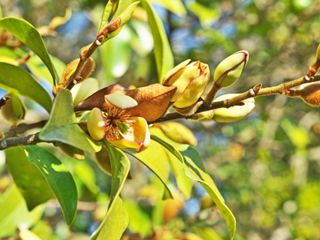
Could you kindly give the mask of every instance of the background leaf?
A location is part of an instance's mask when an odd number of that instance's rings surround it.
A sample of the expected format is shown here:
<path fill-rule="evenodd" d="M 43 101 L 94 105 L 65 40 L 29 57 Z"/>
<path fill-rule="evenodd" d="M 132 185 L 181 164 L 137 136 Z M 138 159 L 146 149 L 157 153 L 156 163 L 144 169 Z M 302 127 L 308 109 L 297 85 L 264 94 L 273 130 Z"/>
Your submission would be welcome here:
<path fill-rule="evenodd" d="M 30 98 L 38 103 L 42 106 L 49 112 L 50 112 L 52 105 L 52 101 L 49 95 L 41 86 L 31 75 L 21 68 L 7 63 L 0 62 L 0 86 L 10 91 L 17 92 L 20 94 Z"/>
<path fill-rule="evenodd" d="M 71 224 L 75 216 L 77 208 L 77 191 L 75 183 L 71 174 L 67 170 L 61 162 L 52 154 L 47 150 L 35 145 L 31 145 L 26 147 L 27 155 L 30 161 L 37 166 L 47 181 L 52 190 L 59 202 L 61 206 L 65 219 L 68 224 Z"/>
<path fill-rule="evenodd" d="M 190 178 L 200 183 L 206 190 L 212 199 L 215 203 L 222 214 L 227 224 L 228 230 L 230 234 L 230 238 L 233 239 L 235 235 L 236 229 L 236 220 L 233 214 L 226 204 L 225 204 L 224 200 L 214 182 L 212 178 L 205 172 L 196 165 L 192 160 L 192 159 L 187 156 L 184 156 L 185 160 L 185 170 Z"/>
<path fill-rule="evenodd" d="M 58 77 L 50 58 L 41 36 L 37 30 L 31 24 L 26 21 L 22 19 L 11 17 L 8 17 L 0 19 L 0 28 L 3 28 L 10 32 L 19 40 L 26 45 L 39 56 L 48 68 L 51 74 L 53 81 L 54 86 L 57 81 Z"/>
<path fill-rule="evenodd" d="M 171 191 L 169 185 L 168 187 L 169 169 L 169 165 L 168 161 L 169 157 L 166 151 L 162 148 L 160 144 L 154 141 L 151 141 L 150 145 L 145 150 L 141 152 L 136 154 L 132 154 L 132 157 L 133 156 L 142 163 L 148 168 L 156 175 L 166 188 L 171 197 L 173 197 L 173 193 Z"/>
<path fill-rule="evenodd" d="M 96 144 L 90 139 L 88 135 L 84 133 L 82 129 L 77 125 L 75 115 L 73 110 L 73 106 L 72 97 L 70 91 L 66 90 L 61 90 L 56 97 L 52 111 L 49 119 L 47 123 L 40 133 L 39 135 L 40 139 L 47 141 L 56 141 L 64 143 L 80 149 L 84 151 L 93 152 L 99 151 L 101 147 Z"/>
<path fill-rule="evenodd" d="M 101 239 L 116 240 L 120 239 L 128 224 L 128 215 L 126 210 L 119 196 L 129 172 L 130 168 L 130 162 L 128 158 L 124 152 L 108 144 L 107 145 L 107 149 L 110 157 L 112 172 L 112 182 L 110 196 L 109 207 L 105 217 L 103 221 L 99 227 L 93 235 L 92 234 L 92 239 Z"/>
<path fill-rule="evenodd" d="M 26 202 L 28 209 L 30 210 L 42 203 L 53 197 L 53 194 L 49 186 L 44 177 L 36 166 L 31 162 L 29 160 L 26 154 L 24 147 L 14 147 L 6 150 L 6 162 L 9 170 L 13 178 L 15 183 L 22 194 Z"/>
<path fill-rule="evenodd" d="M 16 231 L 17 227 L 23 224 L 24 227 L 27 228 L 31 226 L 36 222 L 39 221 L 43 213 L 44 208 L 43 206 L 39 206 L 32 211 L 30 213 L 27 208 L 24 200 L 18 189 L 12 184 L 5 192 L 1 193 L 0 198 L 0 238 L 7 236 L 12 236 Z"/>
<path fill-rule="evenodd" d="M 148 15 L 148 20 L 150 27 L 151 32 L 154 40 L 154 51 L 157 68 L 158 74 L 159 82 L 162 82 L 166 73 L 173 67 L 173 55 L 169 43 L 168 39 L 164 30 L 164 28 L 160 19 L 157 15 L 153 9 L 149 0 L 142 0 L 141 2 Z"/>

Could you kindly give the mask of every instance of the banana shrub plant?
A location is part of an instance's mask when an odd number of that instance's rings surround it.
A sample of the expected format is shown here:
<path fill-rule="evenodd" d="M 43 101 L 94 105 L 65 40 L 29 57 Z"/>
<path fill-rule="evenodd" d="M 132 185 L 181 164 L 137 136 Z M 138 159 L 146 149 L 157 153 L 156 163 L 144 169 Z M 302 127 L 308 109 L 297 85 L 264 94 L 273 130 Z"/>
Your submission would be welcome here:
<path fill-rule="evenodd" d="M 60 204 L 66 223 L 72 225 L 77 211 L 78 193 L 73 176 L 59 159 L 59 155 L 52 148 L 62 150 L 74 158 L 84 160 L 95 159 L 97 163 L 112 179 L 105 217 L 89 238 L 115 240 L 120 239 L 130 222 L 126 208 L 121 196 L 121 192 L 129 173 L 131 160 L 136 160 L 144 164 L 162 182 L 162 187 L 159 191 L 163 197 L 185 199 L 190 197 L 193 183 L 197 182 L 203 186 L 226 223 L 230 239 L 233 239 L 236 231 L 236 220 L 232 212 L 226 204 L 214 181 L 199 163 L 195 146 L 197 141 L 192 132 L 180 123 L 172 121 L 182 118 L 200 121 L 214 121 L 224 123 L 236 122 L 244 118 L 252 112 L 255 106 L 254 98 L 274 94 L 281 94 L 291 97 L 300 97 L 307 103 L 318 108 L 320 104 L 319 72 L 320 62 L 320 48 L 317 49 L 315 62 L 310 67 L 306 75 L 280 85 L 264 88 L 259 83 L 242 93 L 230 93 L 215 97 L 219 90 L 232 85 L 239 79 L 249 59 L 249 53 L 244 50 L 234 53 L 220 62 L 213 72 L 212 82 L 208 65 L 197 60 L 186 60 L 174 67 L 172 53 L 161 22 L 148 0 L 135 1 L 109 0 L 105 6 L 99 30 L 94 41 L 80 50 L 79 57 L 68 64 L 62 73 L 58 74 L 54 63 L 45 46 L 43 37 L 55 30 L 64 21 L 55 19 L 47 28 L 38 29 L 22 19 L 10 17 L 0 18 L 0 28 L 1 44 L 15 53 L 23 46 L 27 47 L 46 67 L 50 75 L 47 82 L 51 87 L 51 93 L 41 85 L 32 72 L 28 72 L 21 68 L 21 64 L 28 64 L 30 52 L 21 58 L 9 56 L 0 56 L 0 86 L 8 93 L 0 99 L 1 116 L 12 125 L 11 129 L 1 134 L 0 147 L 5 153 L 7 167 L 25 201 L 29 211 L 44 211 L 38 208 L 50 199 L 56 198 Z M 155 44 L 154 50 L 159 82 L 138 88 L 114 84 L 109 86 L 95 87 L 97 82 L 90 78 L 96 65 L 92 54 L 102 45 L 117 36 L 137 8 L 147 14 L 148 21 Z M 27 111 L 22 96 L 36 102 L 49 114 L 49 118 L 39 122 L 23 123 Z M 0 232 L 0 237 L 11 236 L 19 226 L 13 224 L 11 228 Z M 180 194 L 174 191 L 169 179 L 170 174 L 176 177 L 176 184 Z M 16 189 L 10 188 L 5 192 L 9 197 L 15 193 Z M 0 219 L 0 230 L 4 221 Z M 32 222 L 26 228 L 32 227 Z"/>

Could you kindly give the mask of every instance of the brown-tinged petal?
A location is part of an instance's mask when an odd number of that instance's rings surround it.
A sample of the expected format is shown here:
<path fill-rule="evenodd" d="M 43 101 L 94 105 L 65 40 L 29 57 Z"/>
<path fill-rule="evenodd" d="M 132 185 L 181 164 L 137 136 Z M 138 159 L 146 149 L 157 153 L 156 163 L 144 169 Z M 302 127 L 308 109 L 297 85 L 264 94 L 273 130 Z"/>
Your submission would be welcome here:
<path fill-rule="evenodd" d="M 75 109 L 78 111 L 89 110 L 95 107 L 99 108 L 103 111 L 108 112 L 112 108 L 117 107 L 104 99 L 106 95 L 117 92 L 121 93 L 130 97 L 134 99 L 138 104 L 137 106 L 130 108 L 124 110 L 125 114 L 131 116 L 139 116 L 145 118 L 149 122 L 154 121 L 164 115 L 170 105 L 170 101 L 176 90 L 176 87 L 172 86 L 164 86 L 160 84 L 153 84 L 151 85 L 134 89 L 125 89 L 119 85 L 112 85 L 106 88 L 102 89 L 90 96 L 79 104 Z"/>
<path fill-rule="evenodd" d="M 131 116 L 139 116 L 145 118 L 148 122 L 152 122 L 163 116 L 167 110 L 170 104 L 170 101 L 176 90 L 176 87 L 173 86 L 171 87 L 164 86 L 160 84 L 153 84 L 151 85 L 131 90 L 125 90 L 125 94 L 133 98 L 138 102 L 138 106 L 126 110 L 126 113 Z"/>
<path fill-rule="evenodd" d="M 303 89 L 301 89 L 301 98 L 308 104 L 314 107 L 319 107 L 320 105 L 320 82 L 316 82 L 314 83 L 309 83 L 304 85 Z"/>
<path fill-rule="evenodd" d="M 102 110 L 106 110 L 112 107 L 112 106 L 109 102 L 108 106 L 104 106 L 106 105 L 105 96 L 106 95 L 113 93 L 118 92 L 122 93 L 123 92 L 125 88 L 118 84 L 114 84 L 107 87 L 101 89 L 97 91 L 79 103 L 75 108 L 76 111 L 81 111 L 90 110 L 96 107 L 101 109 Z"/>

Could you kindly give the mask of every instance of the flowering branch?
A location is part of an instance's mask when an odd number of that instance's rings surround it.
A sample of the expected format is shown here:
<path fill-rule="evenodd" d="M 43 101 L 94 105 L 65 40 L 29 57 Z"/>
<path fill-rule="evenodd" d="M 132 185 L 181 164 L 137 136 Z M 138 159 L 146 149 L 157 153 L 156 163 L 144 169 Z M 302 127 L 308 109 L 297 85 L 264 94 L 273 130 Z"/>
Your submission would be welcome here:
<path fill-rule="evenodd" d="M 290 90 L 291 88 L 299 86 L 305 83 L 317 82 L 320 81 L 320 75 L 316 75 L 310 79 L 305 77 L 301 77 L 297 79 L 274 86 L 262 88 L 262 84 L 258 84 L 246 91 L 234 97 L 226 99 L 222 101 L 214 102 L 208 106 L 204 104 L 197 110 L 195 114 L 203 112 L 210 110 L 221 108 L 229 108 L 229 107 L 241 104 L 242 101 L 252 97 L 254 98 L 264 96 L 280 94 L 288 96 L 294 96 Z M 21 124 L 4 134 L 7 138 L 0 140 L 0 151 L 13 146 L 24 145 L 36 144 L 40 142 L 47 142 L 42 140 L 38 138 L 38 133 L 31 134 L 26 136 L 21 136 L 13 137 L 13 136 L 24 133 L 26 131 L 44 126 L 47 120 L 42 120 L 42 121 L 30 124 Z M 148 123 L 158 123 L 171 120 L 182 119 L 180 118 L 192 119 L 192 115 L 190 116 L 184 116 L 176 112 L 167 114 L 163 117 Z M 81 125 L 83 124 L 79 123 Z"/>

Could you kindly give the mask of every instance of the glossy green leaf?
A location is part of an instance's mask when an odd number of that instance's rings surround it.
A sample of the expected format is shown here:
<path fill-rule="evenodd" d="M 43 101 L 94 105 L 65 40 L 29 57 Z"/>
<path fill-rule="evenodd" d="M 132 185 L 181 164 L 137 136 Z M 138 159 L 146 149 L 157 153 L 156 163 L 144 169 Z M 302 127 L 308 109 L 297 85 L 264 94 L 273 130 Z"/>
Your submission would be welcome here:
<path fill-rule="evenodd" d="M 75 216 L 77 208 L 77 191 L 75 183 L 72 176 L 61 162 L 52 154 L 47 150 L 38 146 L 34 145 L 29 145 L 31 146 L 26 146 L 27 156 L 32 163 L 36 165 L 48 183 L 60 204 L 67 224 L 71 224 Z"/>
<path fill-rule="evenodd" d="M 31 162 L 29 160 L 23 147 L 14 147 L 6 150 L 6 162 L 9 170 L 13 178 L 15 183 L 22 194 L 26 202 L 28 209 L 30 210 L 34 208 L 40 204 L 45 202 L 54 196 L 46 180 L 37 167 Z"/>
<path fill-rule="evenodd" d="M 18 226 L 22 225 L 26 228 L 28 228 L 34 224 L 39 221 L 43 213 L 44 206 L 39 206 L 32 211 L 30 213 L 27 208 L 24 200 L 18 189 L 13 185 L 4 192 L 0 194 L 0 238 L 2 239 L 5 237 L 12 236 L 16 231 Z"/>
<path fill-rule="evenodd" d="M 191 179 L 200 183 L 206 190 L 212 199 L 215 203 L 222 214 L 227 224 L 228 229 L 230 236 L 231 239 L 233 239 L 235 234 L 236 228 L 236 220 L 233 214 L 226 204 L 218 189 L 213 180 L 210 176 L 196 165 L 192 160 L 192 159 L 187 156 L 184 156 L 185 162 L 185 169 L 186 173 Z"/>
<path fill-rule="evenodd" d="M 87 161 L 77 161 L 74 167 L 74 172 L 77 177 L 88 189 L 90 191 L 94 194 L 97 194 L 99 190 L 99 189 L 96 183 L 96 178 L 95 173 L 92 167 L 91 168 Z"/>
<path fill-rule="evenodd" d="M 49 55 L 43 41 L 41 36 L 34 26 L 33 26 L 28 22 L 22 19 L 11 17 L 7 17 L 0 19 L 0 27 L 10 32 L 20 41 L 26 45 L 40 57 L 44 63 L 48 68 L 51 74 L 53 81 L 53 85 L 57 81 L 58 77 Z"/>
<path fill-rule="evenodd" d="M 130 162 L 128 158 L 124 152 L 108 144 L 106 145 L 110 157 L 112 172 L 112 180 L 110 196 L 110 200 L 108 210 L 104 219 L 97 230 L 92 236 L 91 239 L 101 239 L 116 240 L 120 239 L 128 224 L 128 217 L 127 212 L 119 196 L 129 172 L 130 168 Z"/>
<path fill-rule="evenodd" d="M 177 164 L 172 166 L 176 166 L 180 167 L 176 170 L 181 175 L 177 180 L 180 178 L 182 189 L 185 183 L 182 174 L 186 175 L 189 178 L 202 184 L 215 203 L 222 214 L 227 224 L 230 235 L 233 240 L 236 228 L 236 220 L 231 211 L 227 206 L 224 201 L 224 200 L 214 182 L 212 178 L 197 165 L 193 161 L 190 157 L 194 156 L 198 158 L 192 150 L 188 150 L 180 151 L 172 145 L 171 145 L 169 140 L 162 136 L 158 133 L 157 135 L 153 134 L 151 138 L 159 143 L 174 155 L 183 165 L 181 167 Z"/>
<path fill-rule="evenodd" d="M 163 81 L 166 74 L 173 66 L 173 56 L 168 39 L 164 30 L 164 28 L 160 19 L 156 13 L 153 9 L 149 0 L 142 0 L 141 2 L 148 15 L 148 21 L 150 28 L 154 41 L 154 50 L 156 63 L 157 67 L 159 82 Z"/>
<path fill-rule="evenodd" d="M 162 145 L 168 152 L 168 160 L 177 182 L 178 187 L 187 199 L 188 198 L 192 195 L 191 194 L 193 183 L 190 179 L 186 176 L 184 166 L 184 159 L 181 153 L 171 144 L 170 145 L 170 140 L 162 133 L 158 133 L 158 135 L 151 135 L 151 138 L 155 141 Z"/>
<path fill-rule="evenodd" d="M 55 141 L 64 143 L 85 151 L 91 152 L 95 152 L 100 151 L 101 147 L 92 141 L 86 133 L 77 125 L 73 107 L 72 97 L 70 91 L 64 89 L 60 91 L 56 97 L 52 111 L 49 119 L 47 123 L 40 133 L 39 135 L 40 139 L 47 141 Z"/>
<path fill-rule="evenodd" d="M 92 236 L 91 240 L 92 239 L 103 240 L 101 239 L 112 240 L 119 240 L 123 234 L 129 223 L 129 217 L 127 211 L 123 202 L 120 197 L 117 197 L 113 202 L 112 206 L 109 210 L 103 221 L 103 225 L 100 230 L 98 236 Z"/>
<path fill-rule="evenodd" d="M 150 145 L 145 150 L 140 152 L 141 153 L 132 154 L 132 157 L 133 156 L 142 163 L 148 168 L 156 175 L 166 188 L 171 197 L 173 196 L 173 195 L 168 185 L 169 171 L 169 156 L 168 154 L 162 146 L 158 143 L 154 141 L 151 141 Z"/>
<path fill-rule="evenodd" d="M 45 108 L 49 113 L 52 106 L 52 101 L 50 96 L 32 76 L 27 72 L 21 68 L 7 63 L 0 62 L 0 87 L 10 91 L 16 92 L 29 98 L 35 101 Z"/>

